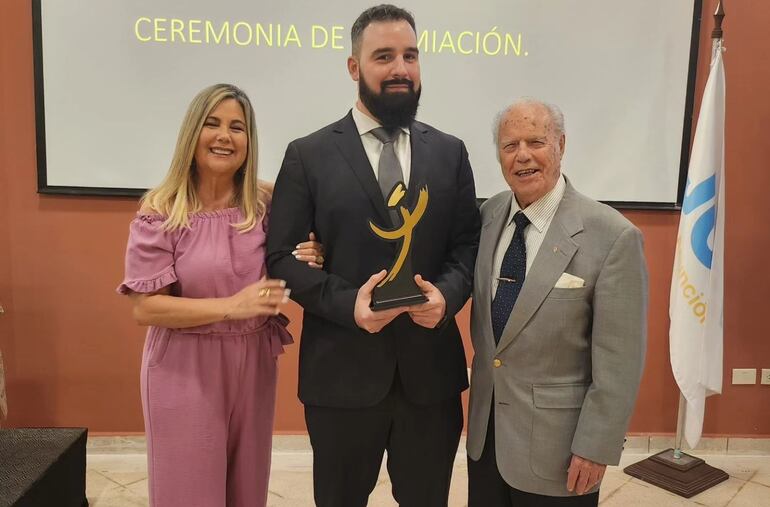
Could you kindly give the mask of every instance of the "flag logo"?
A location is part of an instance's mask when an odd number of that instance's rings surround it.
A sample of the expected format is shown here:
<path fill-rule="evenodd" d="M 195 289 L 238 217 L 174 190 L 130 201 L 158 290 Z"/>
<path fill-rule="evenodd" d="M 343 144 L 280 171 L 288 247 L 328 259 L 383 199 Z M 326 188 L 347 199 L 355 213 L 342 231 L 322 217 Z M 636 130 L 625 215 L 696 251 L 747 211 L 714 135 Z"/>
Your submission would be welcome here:
<path fill-rule="evenodd" d="M 692 227 L 691 238 L 692 251 L 700 263 L 707 269 L 711 269 L 713 253 L 713 249 L 709 244 L 709 238 L 713 238 L 712 234 L 715 227 L 716 211 L 715 207 L 716 187 L 716 176 L 713 175 L 699 184 L 690 192 L 691 183 L 688 177 L 682 211 L 685 215 L 689 215 L 706 203 L 712 203 L 697 219 Z"/>

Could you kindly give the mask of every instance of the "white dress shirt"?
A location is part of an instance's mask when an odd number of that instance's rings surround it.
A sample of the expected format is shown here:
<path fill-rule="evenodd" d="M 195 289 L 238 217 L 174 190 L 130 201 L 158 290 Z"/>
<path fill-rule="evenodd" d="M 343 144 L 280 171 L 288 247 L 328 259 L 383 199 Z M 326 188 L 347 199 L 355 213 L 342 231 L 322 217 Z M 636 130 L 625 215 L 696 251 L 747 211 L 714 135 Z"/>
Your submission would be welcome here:
<path fill-rule="evenodd" d="M 352 116 L 360 136 L 366 154 L 374 171 L 376 177 L 378 180 L 378 169 L 380 156 L 383 148 L 383 143 L 378 140 L 371 131 L 376 128 L 381 127 L 382 125 L 358 109 L 356 104 L 352 109 Z M 411 165 L 411 157 L 410 132 L 408 128 L 401 128 L 398 137 L 394 143 L 394 149 L 402 169 L 403 181 L 408 188 Z"/>
<path fill-rule="evenodd" d="M 560 175 L 554 188 L 542 197 L 522 210 L 531 223 L 524 232 L 526 252 L 526 269 L 524 273 L 528 273 L 545 237 L 554 215 L 564 195 L 566 185 L 563 175 Z M 494 299 L 498 284 L 498 278 L 505 253 L 514 235 L 515 227 L 513 220 L 515 213 L 521 210 L 511 191 L 511 204 L 508 219 L 499 239 L 495 252 L 492 275 L 492 299 Z"/>

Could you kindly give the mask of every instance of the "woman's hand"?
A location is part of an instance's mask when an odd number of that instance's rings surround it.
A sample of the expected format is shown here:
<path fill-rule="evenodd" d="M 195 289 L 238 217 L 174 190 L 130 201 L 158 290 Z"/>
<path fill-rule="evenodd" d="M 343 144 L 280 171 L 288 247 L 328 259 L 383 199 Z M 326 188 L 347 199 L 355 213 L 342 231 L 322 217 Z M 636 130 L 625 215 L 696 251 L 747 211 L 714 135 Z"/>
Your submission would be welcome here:
<path fill-rule="evenodd" d="M 323 267 L 324 259 L 324 248 L 322 244 L 316 241 L 315 233 L 311 232 L 309 234 L 309 241 L 304 242 L 297 245 L 295 250 L 292 252 L 296 259 L 303 262 L 307 262 L 308 265 L 313 268 L 320 269 Z"/>
<path fill-rule="evenodd" d="M 267 315 L 268 316 L 280 313 L 280 309 L 289 299 L 290 289 L 285 289 L 286 281 L 263 278 L 263 279 L 246 287 L 228 299 L 228 310 L 224 320 L 238 320 Z"/>

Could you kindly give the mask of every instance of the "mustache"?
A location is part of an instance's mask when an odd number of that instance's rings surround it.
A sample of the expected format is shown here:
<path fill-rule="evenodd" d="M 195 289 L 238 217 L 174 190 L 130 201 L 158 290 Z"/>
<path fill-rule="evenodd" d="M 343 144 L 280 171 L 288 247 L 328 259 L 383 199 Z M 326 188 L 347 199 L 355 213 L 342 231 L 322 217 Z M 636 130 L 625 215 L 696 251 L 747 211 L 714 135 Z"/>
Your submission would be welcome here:
<path fill-rule="evenodd" d="M 385 89 L 386 87 L 391 86 L 407 85 L 410 91 L 414 91 L 414 85 L 413 81 L 405 78 L 401 79 L 394 79 L 383 81 L 381 83 L 381 89 Z"/>

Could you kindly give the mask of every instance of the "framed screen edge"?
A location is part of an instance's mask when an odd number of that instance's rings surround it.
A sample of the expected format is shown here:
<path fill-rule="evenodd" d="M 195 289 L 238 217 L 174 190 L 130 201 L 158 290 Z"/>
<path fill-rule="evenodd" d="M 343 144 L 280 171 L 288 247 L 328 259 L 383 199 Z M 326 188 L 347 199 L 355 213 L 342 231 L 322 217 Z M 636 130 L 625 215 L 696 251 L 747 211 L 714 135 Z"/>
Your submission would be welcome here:
<path fill-rule="evenodd" d="M 37 171 L 38 193 L 46 195 L 122 197 L 140 197 L 147 189 L 127 188 L 49 185 L 47 175 L 45 112 L 45 98 L 42 37 L 42 0 L 31 0 L 33 29 L 33 52 Z M 634 210 L 661 210 L 665 211 L 680 210 L 684 197 L 690 154 L 697 68 L 703 0 L 694 0 L 689 63 L 681 146 L 678 186 L 675 202 L 601 201 L 617 209 Z M 480 198 L 478 202 L 483 202 L 486 198 Z"/>

